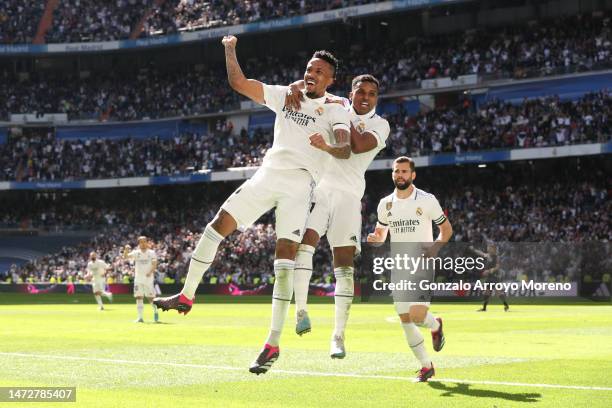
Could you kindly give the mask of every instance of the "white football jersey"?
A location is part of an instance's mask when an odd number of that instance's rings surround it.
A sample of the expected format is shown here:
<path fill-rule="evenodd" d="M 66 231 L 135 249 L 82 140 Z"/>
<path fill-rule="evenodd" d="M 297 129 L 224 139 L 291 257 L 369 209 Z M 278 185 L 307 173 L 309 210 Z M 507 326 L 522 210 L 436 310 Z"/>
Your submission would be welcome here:
<path fill-rule="evenodd" d="M 99 259 L 95 260 L 97 261 L 89 261 L 87 264 L 87 271 L 92 274 L 94 279 L 102 279 L 104 278 L 104 274 L 109 265 L 103 261 Z"/>
<path fill-rule="evenodd" d="M 315 133 L 321 133 L 328 144 L 332 144 L 334 130 L 341 129 L 350 131 L 350 115 L 341 105 L 331 103 L 325 104 L 326 96 L 316 99 L 304 98 L 299 111 L 294 111 L 285 107 L 285 98 L 288 88 L 287 86 L 270 85 L 263 84 L 265 105 L 276 113 L 274 128 L 274 139 L 272 147 L 265 153 L 262 166 L 279 169 L 306 169 L 317 183 L 323 174 L 328 163 L 332 159 L 331 155 L 310 145 L 309 137 Z"/>
<path fill-rule="evenodd" d="M 432 222 L 440 225 L 447 219 L 438 201 L 435 196 L 415 187 L 409 198 L 401 199 L 397 197 L 395 192 L 390 195 L 383 198 L 378 205 L 378 221 L 381 225 L 388 226 L 391 237 L 391 242 L 434 242 Z"/>
<path fill-rule="evenodd" d="M 377 140 L 377 147 L 369 151 L 358 154 L 353 153 L 349 159 L 345 160 L 331 160 L 320 184 L 334 191 L 339 190 L 353 195 L 361 199 L 365 191 L 365 172 L 378 153 L 385 148 L 385 144 L 390 131 L 390 127 L 388 121 L 376 114 L 374 109 L 363 115 L 358 115 L 351 106 L 349 107 L 353 126 L 361 133 L 367 132 L 373 134 Z"/>
<path fill-rule="evenodd" d="M 135 267 L 135 277 L 134 281 L 143 283 L 146 282 L 152 282 L 154 279 L 154 274 L 148 277 L 147 278 L 146 274 L 150 273 L 154 262 L 157 258 L 155 253 L 152 249 L 148 249 L 142 252 L 139 247 L 128 254 L 128 258 L 134 261 Z"/>

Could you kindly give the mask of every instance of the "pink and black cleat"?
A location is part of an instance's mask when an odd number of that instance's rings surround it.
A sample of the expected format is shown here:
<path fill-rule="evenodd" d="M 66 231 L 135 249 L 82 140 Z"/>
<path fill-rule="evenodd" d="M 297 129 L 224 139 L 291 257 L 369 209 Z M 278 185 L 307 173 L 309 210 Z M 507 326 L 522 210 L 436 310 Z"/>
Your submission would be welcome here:
<path fill-rule="evenodd" d="M 279 347 L 266 344 L 264 348 L 260 354 L 250 367 L 249 371 L 258 375 L 260 374 L 264 374 L 270 369 L 272 364 L 278 359 L 280 352 Z"/>
<path fill-rule="evenodd" d="M 194 299 L 189 299 L 181 293 L 168 297 L 164 297 L 162 298 L 158 297 L 154 298 L 153 302 L 157 307 L 162 309 L 162 311 L 177 310 L 179 314 L 183 313 L 185 316 L 191 310 Z"/>
<path fill-rule="evenodd" d="M 435 371 L 434 367 L 432 363 L 430 368 L 424 367 L 420 370 L 419 369 L 418 374 L 416 378 L 417 382 L 427 382 L 429 378 L 433 377 L 435 375 Z"/>
<path fill-rule="evenodd" d="M 436 319 L 439 323 L 439 329 L 436 331 L 431 331 L 433 349 L 437 352 L 441 351 L 445 344 L 445 337 L 443 331 L 443 323 L 441 318 L 437 317 Z"/>

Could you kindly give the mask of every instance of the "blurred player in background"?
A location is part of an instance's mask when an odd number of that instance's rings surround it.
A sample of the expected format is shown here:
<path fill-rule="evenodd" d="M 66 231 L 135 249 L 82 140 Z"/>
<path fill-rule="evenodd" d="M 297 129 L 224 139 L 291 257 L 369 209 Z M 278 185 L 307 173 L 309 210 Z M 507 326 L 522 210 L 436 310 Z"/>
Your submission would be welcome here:
<path fill-rule="evenodd" d="M 236 54 L 237 37 L 227 35 L 222 41 L 225 51 L 226 67 L 230 86 L 236 91 L 257 103 L 264 105 L 276 113 L 273 145 L 265 154 L 262 165 L 253 176 L 239 187 L 225 202 L 213 220 L 206 227 L 192 255 L 184 288 L 180 294 L 154 300 L 164 310 L 175 309 L 186 314 L 191 309 L 195 293 L 203 275 L 213 262 L 219 245 L 223 239 L 240 227 L 249 226 L 270 209 L 275 208 L 276 223 L 275 228 L 277 238 L 274 265 L 275 279 L 272 300 L 272 316 L 269 334 L 261 352 L 249 369 L 252 373 L 259 374 L 266 373 L 279 356 L 280 337 L 292 296 L 296 253 L 303 236 L 314 189 L 330 160 L 349 158 L 351 153 L 350 140 L 350 119 L 348 113 L 341 105 L 324 103 L 326 90 L 333 83 L 339 61 L 328 51 L 317 51 L 308 62 L 304 76 L 307 98 L 299 112 L 285 108 L 285 96 L 288 90 L 288 86 L 268 85 L 256 80 L 246 78 L 238 62 Z"/>
<path fill-rule="evenodd" d="M 482 281 L 489 283 L 494 283 L 501 282 L 501 275 L 500 262 L 496 245 L 492 244 L 487 244 L 487 250 L 485 253 L 474 248 L 471 249 L 486 260 L 485 268 L 482 274 Z M 486 312 L 488 304 L 493 293 L 490 289 L 483 292 L 484 298 L 482 309 L 476 310 L 480 312 Z M 502 300 L 506 313 L 509 309 L 509 305 L 507 301 L 507 297 L 506 292 L 494 290 L 495 294 Z"/>
<path fill-rule="evenodd" d="M 154 323 L 159 321 L 157 306 L 153 302 L 156 293 L 154 286 L 154 276 L 157 266 L 157 257 L 154 250 L 151 249 L 148 239 L 144 236 L 140 236 L 137 241 L 139 246 L 132 251 L 130 245 L 125 245 L 123 253 L 123 258 L 134 261 L 134 296 L 136 299 L 138 318 L 135 322 L 144 323 L 143 314 L 144 305 L 143 298 L 146 297 L 152 305 L 154 316 Z"/>
<path fill-rule="evenodd" d="M 384 242 L 391 231 L 391 242 L 399 242 L 432 243 L 427 249 L 424 255 L 428 257 L 435 257 L 440 249 L 452 237 L 452 227 L 435 196 L 415 187 L 413 182 L 416 177 L 415 164 L 412 159 L 403 156 L 396 159 L 393 164 L 392 178 L 396 188 L 394 192 L 381 200 L 378 206 L 378 221 L 374 232 L 369 234 L 367 238 L 368 242 Z M 402 302 L 394 301 L 395 308 L 400 318 L 407 342 L 422 366 L 416 379 L 421 382 L 426 381 L 436 373 L 424 345 L 424 339 L 417 325 L 426 327 L 431 330 L 433 347 L 435 351 L 439 351 L 443 348 L 445 341 L 441 318 L 433 316 L 429 310 L 430 302 Z M 434 242 L 432 222 L 436 224 L 441 232 Z"/>
<path fill-rule="evenodd" d="M 347 107 L 351 115 L 351 149 L 353 153 L 349 159 L 332 161 L 315 191 L 315 201 L 307 222 L 305 234 L 296 256 L 296 270 L 294 282 L 296 309 L 296 334 L 301 335 L 312 330 L 307 310 L 307 301 L 309 286 L 313 268 L 313 255 L 320 238 L 326 235 L 333 252 L 334 274 L 336 282 L 334 298 L 335 302 L 335 326 L 330 345 L 330 357 L 343 359 L 346 355 L 345 342 L 345 330 L 354 293 L 354 256 L 360 251 L 361 233 L 361 199 L 365 190 L 365 172 L 376 155 L 383 149 L 390 130 L 389 122 L 375 113 L 378 98 L 379 82 L 374 76 L 365 74 L 355 77 L 352 82 L 352 90 L 350 94 L 351 105 Z M 292 89 L 292 100 L 288 101 L 295 109 L 299 109 L 300 83 L 297 89 Z"/>
<path fill-rule="evenodd" d="M 104 304 L 103 306 L 101 295 L 104 295 L 111 303 L 113 299 L 112 293 L 110 291 L 106 291 L 106 273 L 110 266 L 102 260 L 98 258 L 98 254 L 93 250 L 90 254 L 90 260 L 87 264 L 87 272 L 85 276 L 85 280 L 91 280 L 93 293 L 100 310 L 104 310 Z"/>

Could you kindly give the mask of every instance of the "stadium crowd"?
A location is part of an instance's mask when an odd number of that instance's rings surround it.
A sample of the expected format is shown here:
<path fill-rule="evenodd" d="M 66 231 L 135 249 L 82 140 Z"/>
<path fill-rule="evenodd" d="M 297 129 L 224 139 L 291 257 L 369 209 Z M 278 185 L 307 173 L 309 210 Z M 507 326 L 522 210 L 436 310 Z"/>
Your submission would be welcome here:
<path fill-rule="evenodd" d="M 422 37 L 401 42 L 392 41 L 373 47 L 355 42 L 350 48 L 335 51 L 342 62 L 335 91 L 343 95 L 350 87 L 350 81 L 356 73 L 370 72 L 381 80 L 381 92 L 385 93 L 407 85 L 414 86 L 426 79 L 472 74 L 496 77 L 510 77 L 541 76 L 558 73 L 596 70 L 612 66 L 612 36 L 610 32 L 610 17 L 600 18 L 576 16 L 552 22 L 537 23 L 527 29 L 521 26 L 492 30 L 487 29 L 450 35 Z M 10 113 L 67 113 L 70 119 L 91 119 L 116 121 L 191 115 L 238 109 L 240 99 L 221 78 L 225 78 L 225 67 L 214 63 L 194 66 L 147 67 L 133 72 L 95 74 L 85 78 L 71 77 L 65 72 L 60 76 L 32 74 L 26 79 L 3 72 L 0 91 L 5 97 L 0 104 L 0 119 L 7 118 Z M 276 57 L 267 55 L 255 61 L 243 59 L 243 65 L 248 68 L 246 74 L 267 83 L 288 84 L 303 76 L 304 57 Z"/>
<path fill-rule="evenodd" d="M 609 227 L 612 204 L 610 197 L 610 178 L 601 162 L 595 161 L 587 167 L 578 160 L 558 160 L 561 169 L 545 170 L 535 169 L 507 171 L 503 168 L 451 179 L 442 170 L 422 169 L 417 186 L 435 192 L 453 225 L 454 233 L 453 241 L 469 243 L 490 242 L 563 242 L 567 243 L 612 241 L 612 232 Z M 31 200 L 39 203 L 37 207 L 18 209 L 2 215 L 0 222 L 21 222 L 20 217 L 28 217 L 32 227 L 79 227 L 101 231 L 96 237 L 75 247 L 67 248 L 11 271 L 4 279 L 11 277 L 15 281 L 47 281 L 53 276 L 57 280 L 78 280 L 84 271 L 89 251 L 96 250 L 112 267 L 111 279 L 116 282 L 128 281 L 132 268 L 118 256 L 125 243 L 134 245 L 137 235 L 149 236 L 159 258 L 158 279 L 160 283 L 169 280 L 180 281 L 186 274 L 190 255 L 204 227 L 213 217 L 220 203 L 232 189 L 225 185 L 221 190 L 184 190 L 154 199 L 147 197 L 139 203 L 120 201 L 106 207 L 87 204 L 69 205 L 69 199 L 49 200 Z M 275 238 L 272 214 L 268 214 L 242 233 L 237 232 L 223 242 L 215 263 L 207 273 L 206 281 L 251 284 L 268 281 L 273 277 L 272 262 Z M 374 229 L 378 200 L 392 189 L 387 174 L 378 173 L 369 177 L 367 193 L 363 201 L 363 236 Z M 325 244 L 315 257 L 315 284 L 332 280 L 331 255 Z M 576 167 L 584 166 L 584 173 L 576 173 Z"/>
<path fill-rule="evenodd" d="M 116 0 L 103 2 L 92 0 L 62 0 L 54 11 L 53 22 L 46 34 L 46 43 L 75 42 L 93 42 L 126 39 L 142 18 L 146 9 L 151 6 L 153 0 Z"/>
<path fill-rule="evenodd" d="M 81 141 L 56 139 L 51 132 L 21 137 L 11 137 L 8 143 L 0 146 L 0 162 L 4 164 L 0 180 L 35 181 L 64 179 L 69 180 L 142 176 L 178 175 L 206 169 L 220 169 L 258 165 L 272 141 L 272 134 L 259 128 L 250 134 L 244 129 L 234 131 L 231 121 L 221 120 L 213 124 L 208 134 L 184 133 L 170 139 L 97 139 Z M 388 117 L 392 128 L 383 156 L 391 157 L 401 155 L 421 156 L 449 152 L 459 153 L 504 148 L 520 148 L 554 146 L 582 143 L 605 142 L 611 139 L 612 97 L 607 89 L 596 93 L 588 94 L 576 101 L 561 101 L 555 97 L 525 101 L 517 105 L 492 100 L 477 107 L 465 104 L 458 108 L 434 110 L 411 116 L 401 113 Z"/>
<path fill-rule="evenodd" d="M 45 2 L 38 0 L 7 0 L 2 2 L 0 9 L 0 44 L 19 44 L 30 43 L 34 38 L 41 17 L 45 7 Z"/>

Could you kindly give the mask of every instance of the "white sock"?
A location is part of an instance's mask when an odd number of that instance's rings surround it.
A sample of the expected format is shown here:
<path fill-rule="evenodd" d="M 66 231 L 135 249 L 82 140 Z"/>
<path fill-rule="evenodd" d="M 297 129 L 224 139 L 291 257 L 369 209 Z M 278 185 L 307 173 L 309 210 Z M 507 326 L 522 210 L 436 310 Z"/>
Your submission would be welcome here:
<path fill-rule="evenodd" d="M 208 270 L 214 259 L 219 245 L 224 238 L 208 223 L 193 253 L 189 264 L 188 273 L 181 293 L 189 299 L 193 299 L 195 295 L 198 286 L 204 274 Z"/>
<path fill-rule="evenodd" d="M 102 300 L 100 295 L 94 295 L 95 298 L 98 305 L 101 307 L 103 306 Z"/>
<path fill-rule="evenodd" d="M 313 266 L 313 256 L 315 248 L 309 245 L 301 244 L 298 248 L 296 256 L 295 265 L 294 282 L 295 306 L 296 313 L 301 310 L 307 310 L 307 303 L 309 287 Z"/>
<path fill-rule="evenodd" d="M 353 276 L 354 272 L 354 267 L 339 267 L 334 269 L 334 274 L 336 279 L 335 296 L 334 294 L 335 304 L 335 323 L 334 336 L 340 336 L 344 338 L 344 333 L 349 315 L 350 308 L 352 303 L 354 292 L 354 280 Z"/>
<path fill-rule="evenodd" d="M 423 326 L 428 327 L 431 331 L 435 331 L 439 330 L 440 325 L 439 323 L 432 314 L 428 311 L 425 318 L 423 322 Z"/>
<path fill-rule="evenodd" d="M 138 317 L 139 319 L 143 319 L 143 310 L 144 308 L 143 299 L 136 299 L 137 309 L 138 313 Z"/>
<path fill-rule="evenodd" d="M 424 343 L 424 339 L 422 335 L 417 326 L 413 323 L 402 323 L 402 327 L 404 331 L 406 339 L 410 347 L 414 354 L 420 362 L 423 367 L 431 367 L 431 361 L 426 351 Z"/>
<path fill-rule="evenodd" d="M 274 263 L 275 279 L 273 291 L 272 308 L 271 331 L 267 342 L 272 346 L 279 346 L 280 337 L 284 324 L 293 293 L 293 288 L 295 261 L 286 259 L 276 259 Z M 277 335 L 272 332 L 279 332 Z"/>

